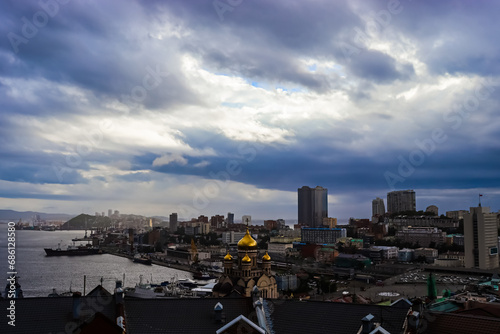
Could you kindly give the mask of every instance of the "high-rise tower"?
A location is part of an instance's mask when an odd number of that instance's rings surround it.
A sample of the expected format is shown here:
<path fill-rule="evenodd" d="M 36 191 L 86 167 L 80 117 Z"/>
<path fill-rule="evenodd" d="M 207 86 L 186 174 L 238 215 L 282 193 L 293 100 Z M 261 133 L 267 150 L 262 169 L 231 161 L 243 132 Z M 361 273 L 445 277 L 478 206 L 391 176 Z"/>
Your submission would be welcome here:
<path fill-rule="evenodd" d="M 372 217 L 384 215 L 385 213 L 385 207 L 383 199 L 382 199 L 378 197 L 372 201 Z"/>
<path fill-rule="evenodd" d="M 390 213 L 396 213 L 404 211 L 416 211 L 416 201 L 415 192 L 412 190 L 402 190 L 400 191 L 392 191 L 387 194 L 387 211 Z"/>
<path fill-rule="evenodd" d="M 328 212 L 327 189 L 319 186 L 312 188 L 305 186 L 298 189 L 298 223 L 301 225 L 307 225 L 311 227 L 322 227 L 324 218 L 328 217 Z"/>
<path fill-rule="evenodd" d="M 496 218 L 496 213 L 491 213 L 480 206 L 470 208 L 470 213 L 464 214 L 464 233 L 465 267 L 469 268 L 490 269 L 494 269 L 499 267 L 498 243 L 498 232 Z"/>

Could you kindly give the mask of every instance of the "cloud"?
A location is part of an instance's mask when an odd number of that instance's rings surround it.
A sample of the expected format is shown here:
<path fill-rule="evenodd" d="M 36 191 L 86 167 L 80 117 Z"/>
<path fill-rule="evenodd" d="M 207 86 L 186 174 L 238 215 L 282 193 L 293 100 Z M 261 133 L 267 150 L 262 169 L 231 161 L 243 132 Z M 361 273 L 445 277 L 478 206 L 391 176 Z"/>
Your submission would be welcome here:
<path fill-rule="evenodd" d="M 152 164 L 154 168 L 155 167 L 162 166 L 170 164 L 174 162 L 180 165 L 185 165 L 189 162 L 185 158 L 179 155 L 170 154 L 166 154 L 155 159 Z"/>
<path fill-rule="evenodd" d="M 191 205 L 207 184 L 228 183 L 200 212 L 204 214 L 239 210 L 256 216 L 267 214 L 290 218 L 296 216 L 296 189 L 303 185 L 328 187 L 333 217 L 370 216 L 370 200 L 391 190 L 384 173 L 390 172 L 401 177 L 396 187 L 417 189 L 425 205 L 435 200 L 444 208 L 467 207 L 469 192 L 498 193 L 499 121 L 497 116 L 500 99 L 499 52 L 495 35 L 499 27 L 497 3 L 401 2 L 401 10 L 376 31 L 367 30 L 369 20 L 387 8 L 388 2 L 348 2 L 286 0 L 242 2 L 220 18 L 211 0 L 201 1 L 70 2 L 59 6 L 59 12 L 15 50 L 7 37 L 0 40 L 0 180 L 6 205 L 54 207 L 79 211 L 83 202 L 114 207 L 125 206 L 153 214 L 163 214 L 167 207 L 158 198 L 169 199 L 168 211 L 182 205 Z M 23 17 L 30 19 L 42 9 L 37 1 L 0 3 L 0 35 L 14 33 L 23 36 Z M 410 174 L 402 177 L 399 170 L 402 159 L 409 161 L 416 161 Z M 346 58 L 341 46 L 344 42 L 356 47 L 358 51 Z M 431 134 L 440 129 L 446 139 L 437 143 Z M 359 30 L 366 36 L 364 45 L 355 42 Z M 237 166 L 238 173 L 228 173 L 228 166 Z M 456 189 L 459 197 L 445 198 Z M 177 195 L 165 198 L 167 188 Z M 134 186 L 134 197 L 125 193 Z M 138 205 L 137 197 L 149 204 Z"/>

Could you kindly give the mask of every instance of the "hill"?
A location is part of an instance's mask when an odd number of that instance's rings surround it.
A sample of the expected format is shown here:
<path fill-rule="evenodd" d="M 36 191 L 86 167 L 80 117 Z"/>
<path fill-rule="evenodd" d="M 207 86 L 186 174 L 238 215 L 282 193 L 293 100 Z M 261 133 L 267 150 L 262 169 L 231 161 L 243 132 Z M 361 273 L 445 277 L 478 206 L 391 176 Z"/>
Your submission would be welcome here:
<path fill-rule="evenodd" d="M 90 215 L 86 214 L 81 214 L 64 223 L 61 228 L 64 229 L 89 229 L 101 227 L 108 227 L 111 225 L 111 221 L 109 217 L 95 216 Z"/>
<path fill-rule="evenodd" d="M 30 211 L 21 212 L 13 210 L 0 210 L 0 221 L 12 221 L 16 222 L 20 220 L 26 221 L 30 221 L 34 219 L 35 215 L 39 215 L 42 220 L 52 221 L 57 220 L 62 221 L 66 221 L 75 216 L 73 215 L 58 213 L 46 213 Z"/>

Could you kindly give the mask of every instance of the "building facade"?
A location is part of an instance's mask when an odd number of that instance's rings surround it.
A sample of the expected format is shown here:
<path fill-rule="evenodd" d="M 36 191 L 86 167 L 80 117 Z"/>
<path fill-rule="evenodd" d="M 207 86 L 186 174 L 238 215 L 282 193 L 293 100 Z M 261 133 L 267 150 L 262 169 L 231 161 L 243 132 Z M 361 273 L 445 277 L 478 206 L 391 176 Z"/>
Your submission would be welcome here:
<path fill-rule="evenodd" d="M 372 201 L 372 217 L 384 215 L 385 213 L 385 207 L 383 199 L 382 199 L 378 197 Z"/>
<path fill-rule="evenodd" d="M 242 232 L 231 231 L 227 232 L 223 232 L 222 235 L 222 243 L 225 244 L 234 244 L 239 240 L 245 235 L 245 232 Z"/>
<path fill-rule="evenodd" d="M 414 250 L 414 255 L 415 259 L 416 259 L 422 256 L 423 257 L 425 257 L 427 262 L 432 263 L 437 257 L 438 259 L 438 250 L 433 248 L 418 248 Z"/>
<path fill-rule="evenodd" d="M 450 218 L 453 218 L 459 220 L 459 219 L 463 219 L 464 214 L 468 213 L 468 211 L 466 210 L 457 210 L 453 211 L 446 211 L 446 216 Z"/>
<path fill-rule="evenodd" d="M 386 217 L 384 221 L 390 225 L 394 226 L 398 231 L 405 227 L 426 227 L 449 228 L 457 228 L 459 225 L 459 220 L 452 218 L 445 218 L 429 216 L 397 216 L 392 218 Z"/>
<path fill-rule="evenodd" d="M 331 229 L 329 228 L 302 228 L 301 237 L 301 242 L 307 243 L 318 244 L 335 244 L 338 239 L 347 237 L 347 233 L 346 229 L 336 228 Z"/>
<path fill-rule="evenodd" d="M 405 227 L 400 231 L 396 232 L 396 238 L 403 242 L 406 242 L 414 244 L 418 244 L 423 247 L 429 247 L 433 242 L 435 245 L 439 245 L 445 243 L 446 239 L 446 233 L 441 230 L 437 228 L 425 227 Z"/>
<path fill-rule="evenodd" d="M 482 207 L 470 207 L 470 213 L 464 214 L 464 237 L 465 259 L 465 267 L 469 268 L 490 269 L 494 269 L 499 267 L 498 243 L 498 227 L 496 219 L 497 214 L 491 213 L 485 213 Z"/>
<path fill-rule="evenodd" d="M 174 233 L 177 231 L 178 227 L 178 217 L 177 213 L 171 213 L 169 217 L 169 226 L 170 232 Z"/>
<path fill-rule="evenodd" d="M 416 198 L 414 190 L 402 190 L 400 191 L 392 191 L 387 194 L 387 211 L 390 213 L 395 213 L 405 211 L 416 211 Z"/>
<path fill-rule="evenodd" d="M 409 262 L 413 261 L 414 257 L 414 250 L 412 249 L 403 248 L 403 249 L 398 250 L 398 262 Z"/>
<path fill-rule="evenodd" d="M 228 212 L 227 217 L 227 225 L 231 225 L 234 224 L 234 213 Z"/>
<path fill-rule="evenodd" d="M 298 224 L 313 227 L 323 227 L 323 218 L 328 218 L 328 212 L 327 189 L 319 186 L 312 188 L 305 186 L 298 189 Z"/>

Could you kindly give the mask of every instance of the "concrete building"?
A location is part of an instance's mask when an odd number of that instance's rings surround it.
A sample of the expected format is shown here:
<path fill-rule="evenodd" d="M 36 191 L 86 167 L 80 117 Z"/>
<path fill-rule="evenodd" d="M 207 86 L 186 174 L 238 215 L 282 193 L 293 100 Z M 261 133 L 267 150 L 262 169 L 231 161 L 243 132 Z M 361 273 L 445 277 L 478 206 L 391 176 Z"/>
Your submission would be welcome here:
<path fill-rule="evenodd" d="M 301 242 L 307 243 L 320 244 L 335 244 L 337 241 L 339 239 L 347 236 L 347 232 L 346 229 L 336 228 L 332 229 L 328 228 L 302 228 L 301 238 Z"/>
<path fill-rule="evenodd" d="M 203 234 L 209 234 L 211 230 L 211 224 L 209 223 L 200 223 L 200 233 Z"/>
<path fill-rule="evenodd" d="M 337 224 L 337 218 L 327 217 L 328 218 L 323 218 L 323 227 L 334 228 L 336 228 Z"/>
<path fill-rule="evenodd" d="M 307 186 L 298 189 L 298 224 L 313 227 L 323 227 L 323 218 L 328 218 L 328 210 L 327 189 L 319 186 L 315 188 L 311 188 Z"/>
<path fill-rule="evenodd" d="M 177 231 L 178 227 L 178 217 L 177 213 L 171 213 L 169 217 L 169 226 L 170 232 L 174 233 Z"/>
<path fill-rule="evenodd" d="M 398 231 L 405 227 L 426 227 L 449 228 L 457 228 L 459 225 L 459 220 L 452 218 L 443 218 L 436 216 L 397 216 L 392 218 L 386 217 L 384 222 L 395 227 Z"/>
<path fill-rule="evenodd" d="M 394 246 L 373 246 L 370 248 L 378 249 L 382 251 L 382 259 L 385 260 L 396 259 L 398 256 L 398 248 Z"/>
<path fill-rule="evenodd" d="M 264 228 L 269 231 L 276 230 L 278 229 L 277 226 L 278 225 L 276 220 L 264 220 Z"/>
<path fill-rule="evenodd" d="M 479 207 L 470 207 L 470 213 L 464 214 L 464 236 L 465 258 L 465 267 L 469 268 L 490 269 L 494 269 L 499 267 L 498 245 L 498 226 L 495 213 L 489 213 L 489 209 Z"/>
<path fill-rule="evenodd" d="M 433 263 L 436 258 L 438 258 L 438 250 L 433 248 L 418 248 L 414 250 L 414 255 L 415 259 L 416 259 L 421 256 L 425 257 L 427 262 L 429 263 Z"/>
<path fill-rule="evenodd" d="M 286 256 L 286 250 L 294 247 L 292 243 L 268 243 L 268 248 L 267 250 L 270 255 L 275 255 L 283 257 Z"/>
<path fill-rule="evenodd" d="M 396 213 L 404 211 L 416 211 L 416 201 L 415 192 L 412 190 L 402 190 L 400 191 L 392 191 L 387 194 L 387 211 L 390 213 Z"/>
<path fill-rule="evenodd" d="M 228 232 L 223 232 L 222 235 L 222 243 L 227 244 L 233 244 L 235 243 L 242 238 L 245 234 L 245 232 L 240 232 L 230 231 Z"/>
<path fill-rule="evenodd" d="M 457 210 L 455 211 L 447 211 L 446 214 L 447 217 L 459 220 L 462 219 L 463 219 L 464 214 L 465 214 L 469 212 L 466 210 Z"/>
<path fill-rule="evenodd" d="M 458 261 L 458 265 L 456 266 L 464 267 L 465 263 L 465 256 L 464 252 L 457 252 L 447 251 L 446 253 L 440 254 L 438 259 L 451 260 L 456 260 Z M 435 262 L 436 265 L 440 265 L 439 261 L 438 263 Z M 441 263 L 444 262 L 446 261 L 442 261 Z M 449 262 L 452 263 L 454 262 Z"/>
<path fill-rule="evenodd" d="M 215 215 L 210 218 L 210 222 L 211 226 L 215 229 L 220 228 L 224 226 L 225 219 L 223 215 Z"/>
<path fill-rule="evenodd" d="M 396 232 L 396 238 L 403 242 L 409 242 L 407 243 L 417 244 L 424 247 L 429 247 L 433 243 L 437 245 L 445 243 L 446 237 L 446 233 L 441 230 L 437 228 L 425 227 L 405 227 L 400 231 Z"/>
<path fill-rule="evenodd" d="M 276 220 L 277 224 L 277 228 L 278 230 L 282 230 L 286 229 L 286 223 L 284 219 L 278 219 Z"/>
<path fill-rule="evenodd" d="M 372 217 L 383 215 L 385 214 L 385 207 L 383 199 L 382 199 L 378 197 L 372 201 Z"/>
<path fill-rule="evenodd" d="M 405 249 L 398 250 L 398 262 L 412 262 L 414 258 L 414 251 L 415 250 L 411 249 L 403 248 Z"/>
<path fill-rule="evenodd" d="M 464 235 L 455 234 L 454 236 L 453 234 L 453 239 L 452 243 L 460 246 L 464 246 Z"/>
<path fill-rule="evenodd" d="M 286 275 L 279 275 L 275 276 L 276 281 L 277 283 L 277 287 L 279 291 L 286 291 L 290 290 L 291 291 L 295 291 L 298 287 L 298 280 L 296 275 L 284 274 Z"/>
<path fill-rule="evenodd" d="M 227 217 L 227 225 L 235 224 L 234 223 L 234 213 L 228 212 Z"/>

